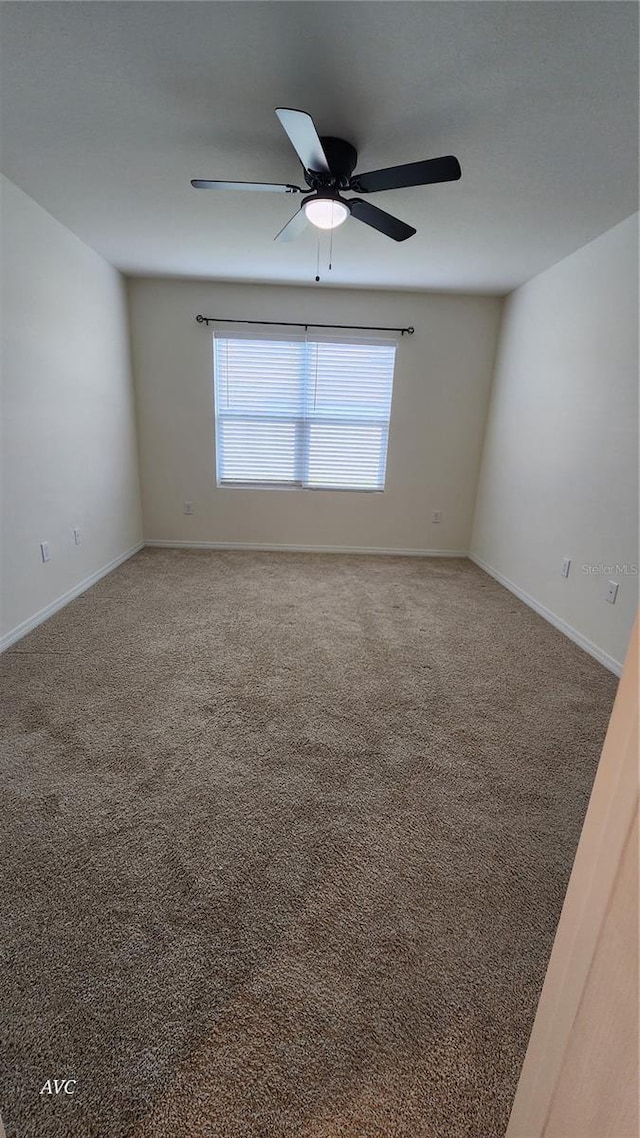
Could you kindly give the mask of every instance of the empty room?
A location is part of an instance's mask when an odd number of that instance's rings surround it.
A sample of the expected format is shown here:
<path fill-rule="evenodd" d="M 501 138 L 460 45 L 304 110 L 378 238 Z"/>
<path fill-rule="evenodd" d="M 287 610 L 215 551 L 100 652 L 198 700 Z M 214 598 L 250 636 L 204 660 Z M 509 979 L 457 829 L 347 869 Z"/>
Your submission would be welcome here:
<path fill-rule="evenodd" d="M 0 1132 L 8 1138 L 638 1138 L 637 839 L 638 377 L 638 4 L 629 2 L 329 0 L 120 1 L 1 3 L 2 425 Z"/>

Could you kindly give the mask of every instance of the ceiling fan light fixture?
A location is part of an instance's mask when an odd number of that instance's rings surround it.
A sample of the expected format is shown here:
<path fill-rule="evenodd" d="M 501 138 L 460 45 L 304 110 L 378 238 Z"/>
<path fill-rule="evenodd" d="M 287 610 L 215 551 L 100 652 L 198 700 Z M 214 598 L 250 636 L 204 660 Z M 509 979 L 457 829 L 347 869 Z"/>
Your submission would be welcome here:
<path fill-rule="evenodd" d="M 349 208 L 342 202 L 332 198 L 315 197 L 304 204 L 304 211 L 308 221 L 319 229 L 328 230 L 336 228 L 344 222 L 349 215 Z"/>

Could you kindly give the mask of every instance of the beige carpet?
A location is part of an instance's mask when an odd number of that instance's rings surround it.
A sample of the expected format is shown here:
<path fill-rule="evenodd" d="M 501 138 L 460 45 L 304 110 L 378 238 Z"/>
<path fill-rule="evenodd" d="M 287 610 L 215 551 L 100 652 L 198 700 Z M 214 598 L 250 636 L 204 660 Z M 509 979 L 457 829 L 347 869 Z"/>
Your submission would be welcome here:
<path fill-rule="evenodd" d="M 3 657 L 2 1104 L 8 1138 L 495 1138 L 503 1136 L 612 702 L 616 679 L 470 563 L 463 560 L 144 551 L 28 636 Z M 39 1096 L 46 1078 L 77 1078 L 75 1095 Z"/>

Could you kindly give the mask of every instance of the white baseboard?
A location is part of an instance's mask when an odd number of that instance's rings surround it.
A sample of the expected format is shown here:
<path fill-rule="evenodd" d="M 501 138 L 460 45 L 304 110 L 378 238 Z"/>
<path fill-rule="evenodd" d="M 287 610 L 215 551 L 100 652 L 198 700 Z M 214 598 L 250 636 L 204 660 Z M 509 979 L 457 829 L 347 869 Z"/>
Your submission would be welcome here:
<path fill-rule="evenodd" d="M 144 544 L 148 547 L 229 551 L 235 550 L 277 552 L 356 554 L 420 557 L 446 557 L 467 558 L 467 550 L 438 550 L 335 546 L 303 545 L 260 543 L 244 543 L 222 542 L 166 540 L 147 539 Z"/>
<path fill-rule="evenodd" d="M 490 576 L 506 588 L 532 609 L 617 676 L 621 675 L 623 664 L 602 650 L 585 636 L 498 571 L 473 553 L 468 553 L 469 559 Z"/>
<path fill-rule="evenodd" d="M 144 547 L 144 542 L 141 541 L 93 573 L 32 616 L 22 622 L 0 638 L 0 654 L 77 597 Z"/>
<path fill-rule="evenodd" d="M 606 653 L 576 629 L 475 554 L 461 550 L 394 549 L 371 547 L 319 546 L 260 543 L 207 542 L 199 541 L 173 541 L 149 539 L 138 543 L 99 569 L 0 638 L 0 654 L 4 651 L 139 551 L 145 546 L 161 548 L 282 552 L 360 554 L 417 557 L 468 558 L 484 571 L 613 673 L 620 676 L 623 664 Z"/>

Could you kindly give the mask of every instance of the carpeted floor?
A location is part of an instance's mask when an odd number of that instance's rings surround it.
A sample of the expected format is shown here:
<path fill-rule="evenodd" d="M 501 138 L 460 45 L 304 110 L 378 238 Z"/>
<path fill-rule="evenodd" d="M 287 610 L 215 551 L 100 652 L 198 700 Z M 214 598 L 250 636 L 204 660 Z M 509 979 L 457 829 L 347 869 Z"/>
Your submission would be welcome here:
<path fill-rule="evenodd" d="M 8 1138 L 494 1138 L 503 1136 L 616 687 L 615 678 L 469 562 L 462 560 L 144 550 L 4 655 L 2 948 L 3 1114 Z M 75 1095 L 39 1096 L 46 1078 L 77 1078 Z"/>

